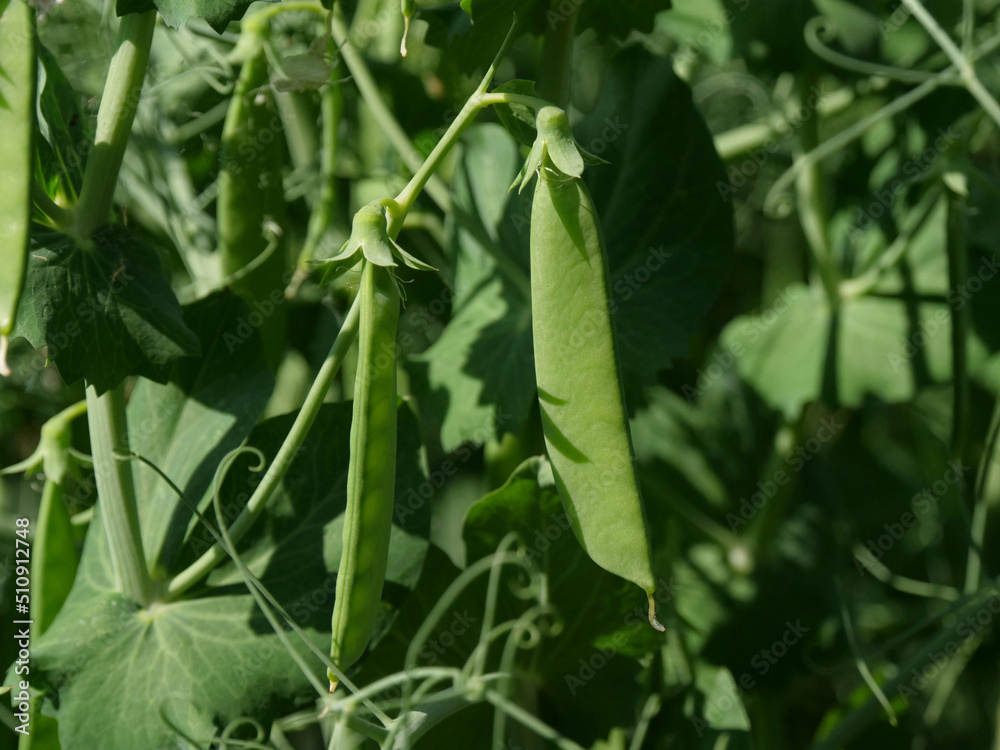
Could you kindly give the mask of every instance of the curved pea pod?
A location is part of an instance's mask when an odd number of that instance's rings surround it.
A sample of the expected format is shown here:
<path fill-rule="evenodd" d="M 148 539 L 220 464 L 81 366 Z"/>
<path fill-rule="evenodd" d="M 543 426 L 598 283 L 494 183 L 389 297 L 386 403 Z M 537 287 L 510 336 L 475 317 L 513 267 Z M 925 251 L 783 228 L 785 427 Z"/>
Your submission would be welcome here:
<path fill-rule="evenodd" d="M 530 237 L 531 292 L 536 379 L 545 441 L 560 495 L 578 539 L 589 556 L 601 567 L 640 586 L 648 595 L 650 624 L 662 631 L 655 617 L 653 594 L 657 586 L 652 570 L 644 513 L 635 470 L 610 313 L 609 276 L 605 245 L 592 200 L 583 180 L 560 171 L 547 154 L 543 156 L 533 200 Z"/>
<path fill-rule="evenodd" d="M 359 352 L 354 394 L 347 487 L 347 503 L 343 531 L 343 550 L 337 577 L 332 624 L 331 660 L 342 672 L 356 662 L 369 642 L 379 610 L 387 563 L 394 497 L 397 411 L 395 343 L 400 301 L 396 283 L 389 269 L 366 260 L 363 266 L 359 289 L 361 312 L 359 332 Z M 330 671 L 331 692 L 339 678 Z"/>
<path fill-rule="evenodd" d="M 7 337 L 13 329 L 27 265 L 34 153 L 36 69 L 35 46 L 35 10 L 22 0 L 13 0 L 4 8 L 0 3 L 0 132 L 4 133 L 0 141 L 0 256 L 4 269 L 0 276 L 0 374 L 9 375 L 6 360 Z"/>
<path fill-rule="evenodd" d="M 284 296 L 286 262 L 279 229 L 285 220 L 285 204 L 282 180 L 285 147 L 283 129 L 269 89 L 269 78 L 262 33 L 255 41 L 247 31 L 246 58 L 241 69 L 226 116 L 222 135 L 217 216 L 219 250 L 223 275 L 230 278 L 230 285 L 234 292 L 245 299 L 263 319 L 259 328 L 266 357 L 275 368 L 284 354 L 286 314 Z"/>

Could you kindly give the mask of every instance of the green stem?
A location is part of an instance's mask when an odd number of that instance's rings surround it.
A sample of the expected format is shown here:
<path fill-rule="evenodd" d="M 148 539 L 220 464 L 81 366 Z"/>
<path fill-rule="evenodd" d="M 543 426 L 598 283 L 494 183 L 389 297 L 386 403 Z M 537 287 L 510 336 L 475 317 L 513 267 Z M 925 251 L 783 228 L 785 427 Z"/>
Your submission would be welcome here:
<path fill-rule="evenodd" d="M 563 735 L 540 719 L 506 698 L 495 690 L 488 689 L 484 691 L 484 698 L 498 710 L 502 712 L 542 738 L 552 743 L 560 750 L 584 750 L 581 746 Z"/>
<path fill-rule="evenodd" d="M 797 180 L 797 190 L 799 218 L 819 276 L 832 310 L 838 310 L 840 303 L 840 273 L 833 256 L 828 236 L 829 218 L 825 185 L 821 164 L 817 161 L 811 161 L 800 173 Z M 814 115 L 806 120 L 800 132 L 800 142 L 807 153 L 818 145 L 818 117 Z M 803 100 L 815 82 L 815 76 L 808 75 L 801 80 L 800 90 Z"/>
<path fill-rule="evenodd" d="M 80 197 L 74 211 L 77 237 L 87 241 L 94 230 L 108 221 L 119 173 L 142 90 L 156 18 L 155 10 L 143 13 L 126 15 L 121 19 L 117 40 L 117 48 L 112 58 L 99 110 L 94 145 L 89 154 Z"/>
<path fill-rule="evenodd" d="M 330 15 L 330 26 L 331 34 L 339 49 L 342 57 L 372 115 L 408 168 L 415 173 L 422 167 L 423 159 L 382 99 L 375 81 L 360 55 L 350 41 L 339 2 L 335 3 Z M 438 178 L 429 178 L 426 187 L 429 196 L 442 210 L 447 211 L 451 205 L 451 197 L 446 186 Z"/>
<path fill-rule="evenodd" d="M 974 491 L 975 504 L 971 526 L 971 541 L 967 559 L 966 588 L 970 587 L 972 579 L 978 581 L 981 576 L 981 558 L 980 553 L 985 535 L 986 523 L 989 507 L 986 497 L 990 482 L 990 471 L 997 458 L 997 449 L 1000 444 L 1000 399 L 996 399 L 994 405 L 986 440 L 980 460 Z"/>
<path fill-rule="evenodd" d="M 488 105 L 507 104 L 520 104 L 535 110 L 541 109 L 546 106 L 550 106 L 554 103 L 542 98 L 520 94 L 500 92 L 493 92 L 479 94 L 479 101 L 484 107 Z"/>
<path fill-rule="evenodd" d="M 409 182 L 394 200 L 400 209 L 399 215 L 389 227 L 390 236 L 396 236 L 393 232 L 394 226 L 397 232 L 419 193 L 464 131 L 475 119 L 481 110 L 490 105 L 514 103 L 522 104 L 536 109 L 550 104 L 546 100 L 530 96 L 502 93 L 487 93 L 487 89 L 495 73 L 496 66 L 511 40 L 509 33 L 495 59 L 487 71 L 475 92 L 467 101 L 440 140 Z"/>
<path fill-rule="evenodd" d="M 966 451 L 970 406 L 969 383 L 967 371 L 967 346 L 970 323 L 968 306 L 956 307 L 950 307 L 951 326 L 953 399 L 953 416 L 950 452 L 952 459 L 964 463 Z M 968 255 L 966 243 L 967 194 L 965 185 L 954 185 L 946 181 L 948 198 L 947 240 L 949 288 L 954 289 L 965 283 L 968 277 Z M 977 487 L 970 488 L 968 480 L 963 475 L 958 483 L 959 499 L 963 509 L 967 507 L 971 488 L 975 499 L 970 526 L 971 541 L 968 553 L 964 591 L 968 594 L 978 590 L 981 577 L 981 554 L 984 538 L 987 514 L 987 506 L 983 494 L 976 492 Z"/>
<path fill-rule="evenodd" d="M 344 321 L 339 333 L 304 402 L 287 436 L 258 486 L 244 508 L 227 531 L 233 545 L 238 543 L 262 512 L 271 496 L 284 477 L 305 439 L 322 405 L 327 392 L 358 332 L 359 312 L 360 305 L 357 297 Z M 223 546 L 216 544 L 197 560 L 171 580 L 167 587 L 167 599 L 174 599 L 186 591 L 208 574 L 215 566 L 228 556 Z"/>
<path fill-rule="evenodd" d="M 782 525 L 788 518 L 787 511 L 801 474 L 797 471 L 785 471 L 790 466 L 788 459 L 796 448 L 807 443 L 807 437 L 803 434 L 804 420 L 800 418 L 797 424 L 783 424 L 775 434 L 772 452 L 761 474 L 765 482 L 774 482 L 777 486 L 774 494 L 757 513 L 746 532 L 747 539 L 755 559 L 772 558 L 778 554 L 774 540 Z M 787 476 L 789 480 L 784 483 L 778 483 L 776 477 L 780 474 Z"/>
<path fill-rule="evenodd" d="M 876 124 L 884 119 L 894 116 L 926 97 L 957 76 L 955 69 L 951 67 L 929 80 L 900 96 L 874 113 L 855 123 L 796 159 L 793 165 L 777 180 L 767 193 L 764 202 L 765 211 L 771 214 L 782 214 L 776 209 L 785 193 L 792 185 L 803 171 L 842 149 L 865 134 Z"/>
<path fill-rule="evenodd" d="M 789 115 L 776 112 L 764 117 L 761 121 L 740 126 L 724 132 L 714 137 L 715 146 L 720 158 L 724 161 L 730 161 L 765 146 L 771 138 L 786 138 L 796 129 Z M 823 95 L 815 108 L 821 117 L 830 117 L 846 111 L 857 99 L 856 92 L 847 86 Z M 873 90 L 877 90 L 877 86 L 872 82 Z"/>
<path fill-rule="evenodd" d="M 571 10 L 565 16 L 559 11 L 563 0 L 551 0 L 550 7 L 555 13 L 551 14 L 549 28 L 544 36 L 540 70 L 539 90 L 542 95 L 564 110 L 568 107 L 571 96 L 573 45 L 580 3 L 571 3 Z"/>
<path fill-rule="evenodd" d="M 842 300 L 856 299 L 872 293 L 882 280 L 884 275 L 899 265 L 912 244 L 913 237 L 924 228 L 928 219 L 932 216 L 940 198 L 940 191 L 931 189 L 924 196 L 915 208 L 909 212 L 900 224 L 900 231 L 893 243 L 878 257 L 877 261 L 860 275 L 842 282 L 840 286 L 840 295 Z"/>
<path fill-rule="evenodd" d="M 906 69 L 864 61 L 838 52 L 828 46 L 822 37 L 832 31 L 829 20 L 822 16 L 817 16 L 807 23 L 804 32 L 805 40 L 811 51 L 826 62 L 844 69 L 865 75 L 890 79 L 907 83 L 921 83 L 933 77 L 935 72 Z"/>
<path fill-rule="evenodd" d="M 977 76 L 970 57 L 964 54 L 919 0 L 903 0 L 903 4 L 912 12 L 914 16 L 946 54 L 957 69 L 967 89 L 994 121 L 1000 125 L 1000 104 L 985 87 Z"/>
<path fill-rule="evenodd" d="M 302 249 L 294 276 L 288 287 L 288 297 L 294 297 L 312 269 L 308 262 L 316 256 L 317 250 L 334 218 L 337 203 L 336 164 L 339 147 L 339 129 L 343 112 L 343 100 L 342 91 L 339 86 L 329 85 L 321 92 L 321 111 L 322 143 L 320 155 L 320 194 L 318 203 L 314 206 L 308 223 L 307 236 Z M 338 65 L 331 73 L 331 78 L 337 77 Z"/>
<path fill-rule="evenodd" d="M 963 17 L 962 26 L 963 52 L 967 54 L 972 50 L 974 43 L 975 19 L 975 0 L 963 0 Z"/>
<path fill-rule="evenodd" d="M 116 590 L 144 606 L 153 601 L 153 586 L 146 564 L 141 538 L 131 464 L 118 459 L 116 455 L 127 455 L 129 451 L 128 435 L 123 384 L 99 396 L 93 385 L 86 388 L 87 409 L 96 481 L 102 519 L 109 547 Z"/>
<path fill-rule="evenodd" d="M 419 194 L 426 185 L 429 189 L 428 182 L 445 157 L 464 131 L 475 119 L 484 106 L 479 99 L 480 90 L 476 92 L 467 101 L 442 137 L 408 183 L 394 200 L 401 210 L 395 215 L 391 216 L 389 231 L 391 237 L 395 237 L 402 226 L 402 222 Z"/>

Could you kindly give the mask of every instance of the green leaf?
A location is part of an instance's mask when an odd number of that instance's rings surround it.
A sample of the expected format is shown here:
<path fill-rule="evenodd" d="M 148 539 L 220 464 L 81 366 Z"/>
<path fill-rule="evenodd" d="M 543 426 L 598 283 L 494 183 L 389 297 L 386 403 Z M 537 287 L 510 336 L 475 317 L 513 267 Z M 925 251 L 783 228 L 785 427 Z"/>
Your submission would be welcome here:
<path fill-rule="evenodd" d="M 442 414 L 440 429 L 442 445 L 449 452 L 468 440 L 479 444 L 507 432 L 517 433 L 519 423 L 527 415 L 533 401 L 534 378 L 531 351 L 530 312 L 521 300 L 507 290 L 501 280 L 496 279 L 479 288 L 451 321 L 438 341 L 424 353 L 413 358 L 411 366 L 415 377 L 428 391 L 424 397 L 432 414 Z"/>
<path fill-rule="evenodd" d="M 32 207 L 31 190 L 33 174 L 33 138 L 35 127 L 35 99 L 36 77 L 35 46 L 35 10 L 22 0 L 13 0 L 0 17 L 0 134 L 0 193 L 4 197 L 0 202 L 0 264 L 4 270 L 0 277 L 0 336 L 7 337 L 12 333 L 25 278 L 26 260 L 29 239 L 29 226 Z M 6 356 L 0 356 L 0 373 L 7 374 Z"/>
<path fill-rule="evenodd" d="M 499 125 L 490 125 L 472 127 L 463 139 L 464 153 L 455 182 L 453 212 L 449 219 L 452 246 L 457 248 L 454 301 L 455 315 L 436 342 L 425 352 L 411 358 L 409 365 L 417 387 L 422 391 L 421 400 L 434 405 L 430 413 L 441 414 L 440 432 L 443 447 L 449 451 L 467 441 L 483 443 L 507 432 L 516 432 L 535 399 L 529 303 L 496 268 L 496 263 L 483 247 L 482 242 L 489 242 L 515 261 L 515 269 L 522 269 L 527 279 L 527 220 L 523 214 L 511 214 L 513 205 L 524 211 L 531 203 L 507 194 L 508 177 L 516 172 L 519 159 L 515 143 Z M 521 243 L 513 251 L 506 237 Z M 515 228 L 525 229 L 520 237 Z"/>
<path fill-rule="evenodd" d="M 58 192 L 75 199 L 79 194 L 82 184 L 86 158 L 91 146 L 91 138 L 87 128 L 87 120 L 80 106 L 80 98 L 64 75 L 54 55 L 43 45 L 39 44 L 38 55 L 44 77 L 38 104 L 40 115 L 39 124 L 40 132 L 51 148 L 39 151 L 41 178 L 47 186 L 54 180 L 61 186 Z"/>
<path fill-rule="evenodd" d="M 653 383 L 657 372 L 688 353 L 690 335 L 696 331 L 719 291 L 732 257 L 734 244 L 732 205 L 720 196 L 715 184 L 725 177 L 708 128 L 692 102 L 690 88 L 675 76 L 669 60 L 652 56 L 642 48 L 630 48 L 614 58 L 599 106 L 576 128 L 577 141 L 586 149 L 611 163 L 586 170 L 584 177 L 594 199 L 608 248 L 615 327 L 626 392 L 631 402 L 640 387 Z"/>
<path fill-rule="evenodd" d="M 948 308 L 944 303 L 915 303 L 901 298 L 867 297 L 845 302 L 834 315 L 821 292 L 796 285 L 785 291 L 786 304 L 760 315 L 737 318 L 726 327 L 721 337 L 722 348 L 737 354 L 738 371 L 771 406 L 784 412 L 788 418 L 795 418 L 806 403 L 822 398 L 832 405 L 859 407 L 868 396 L 890 402 L 911 401 L 922 386 L 946 382 L 950 377 L 950 320 Z"/>
<path fill-rule="evenodd" d="M 192 19 L 203 19 L 216 31 L 221 34 L 231 22 L 240 20 L 253 0 L 152 0 L 120 0 L 118 4 L 119 16 L 125 12 L 122 8 L 128 8 L 127 12 L 141 12 L 151 9 L 154 4 L 166 24 L 175 28 Z"/>
<path fill-rule="evenodd" d="M 164 717 L 206 746 L 215 733 L 236 718 L 249 715 L 266 722 L 275 715 L 278 700 L 307 695 L 305 679 L 257 612 L 249 595 L 219 595 L 137 609 L 132 602 L 115 593 L 109 552 L 98 512 L 90 526 L 79 573 L 71 595 L 49 630 L 32 644 L 32 675 L 45 689 L 59 723 L 59 737 L 63 750 L 159 750 L 174 743 Z M 317 636 L 317 646 L 324 648 L 323 639 Z"/>
<path fill-rule="evenodd" d="M 752 746 L 750 723 L 741 695 L 741 691 L 729 669 L 699 662 L 695 676 L 695 690 L 699 699 L 687 703 L 685 714 L 697 733 L 697 748 L 707 750 L 724 747 L 734 750 L 749 750 Z"/>
<path fill-rule="evenodd" d="M 102 394 L 129 375 L 142 375 L 158 382 L 166 382 L 171 364 L 179 358 L 199 353 L 198 337 L 183 323 L 180 307 L 162 271 L 154 251 L 124 227 L 109 224 L 93 236 L 94 249 L 84 250 L 67 236 L 52 232 L 40 232 L 32 237 L 32 256 L 15 334 L 26 337 L 36 348 L 47 346 L 49 359 L 55 362 L 64 381 L 71 383 L 83 377 Z"/>
<path fill-rule="evenodd" d="M 536 139 L 535 114 L 531 108 L 520 104 L 500 104 L 495 106 L 497 114 L 507 131 L 521 144 L 531 147 Z M 494 88 L 493 93 L 507 93 L 537 97 L 534 81 L 514 79 Z"/>
<path fill-rule="evenodd" d="M 941 200 L 909 242 L 907 254 L 900 266 L 884 272 L 870 295 L 845 299 L 837 312 L 833 312 L 824 294 L 799 284 L 787 288 L 767 311 L 731 320 L 720 337 L 721 348 L 734 356 L 739 372 L 771 406 L 793 419 L 805 404 L 821 398 L 829 404 L 858 407 L 870 396 L 887 402 L 910 402 L 923 386 L 945 383 L 951 378 L 950 346 L 951 314 L 945 296 L 948 292 L 945 247 L 945 205 Z M 983 359 L 982 345 L 970 350 L 970 367 L 974 369 Z"/>
<path fill-rule="evenodd" d="M 99 515 L 91 522 L 78 579 L 67 603 L 48 632 L 33 644 L 33 667 L 38 669 L 38 683 L 49 689 L 64 750 L 100 747 L 110 750 L 157 750 L 169 744 L 165 716 L 205 747 L 213 734 L 238 717 L 251 717 L 266 724 L 294 701 L 306 700 L 312 690 L 254 605 L 242 583 L 232 564 L 215 570 L 201 597 L 141 609 L 115 593 L 108 549 Z M 239 548 L 245 561 L 323 651 L 329 648 L 329 628 L 340 548 L 348 456 L 351 403 L 324 405 L 282 484 L 272 497 L 266 512 Z M 400 414 L 395 523 L 384 597 L 388 614 L 404 602 L 420 574 L 429 532 L 429 506 L 421 497 L 415 502 L 410 492 L 424 484 L 419 439 L 413 415 L 406 409 Z M 295 415 L 285 415 L 262 423 L 246 441 L 264 450 L 269 461 L 284 438 Z M 240 495 L 256 481 L 239 458 L 223 488 L 222 505 L 228 514 L 241 505 Z M 208 538 L 199 531 L 187 543 L 193 553 Z M 323 664 L 307 655 L 319 676 L 325 675 Z M 117 719 L 122 714 L 131 717 L 125 725 Z"/>
<path fill-rule="evenodd" d="M 274 378 L 263 357 L 258 332 L 249 322 L 251 308 L 229 292 L 218 293 L 191 305 L 184 310 L 184 323 L 198 336 L 203 356 L 181 359 L 172 368 L 168 383 L 160 384 L 141 378 L 127 406 L 131 449 L 156 464 L 192 501 L 206 507 L 217 465 L 226 453 L 240 445 L 261 415 L 274 387 Z M 135 464 L 134 472 L 144 549 L 155 577 L 173 571 L 173 564 L 190 524 L 192 514 L 166 483 L 148 467 Z"/>

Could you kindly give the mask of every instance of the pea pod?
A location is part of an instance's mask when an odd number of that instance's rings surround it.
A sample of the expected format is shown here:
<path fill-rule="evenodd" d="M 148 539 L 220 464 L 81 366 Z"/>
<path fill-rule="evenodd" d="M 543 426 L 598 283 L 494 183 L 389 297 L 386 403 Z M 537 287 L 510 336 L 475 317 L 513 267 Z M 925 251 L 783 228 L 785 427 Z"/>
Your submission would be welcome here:
<path fill-rule="evenodd" d="M 7 336 L 11 333 L 23 285 L 28 251 L 29 224 L 32 204 L 31 191 L 34 152 L 36 68 L 35 51 L 35 10 L 22 0 L 14 0 L 4 9 L 0 3 L 0 119 L 0 186 L 3 199 L 0 203 L 0 253 L 4 270 L 0 277 L 0 374 L 9 374 L 6 361 Z"/>
<path fill-rule="evenodd" d="M 280 361 L 285 347 L 284 330 L 286 313 L 284 304 L 285 268 L 284 250 L 277 232 L 266 230 L 267 223 L 280 227 L 285 218 L 285 205 L 281 171 L 284 160 L 284 139 L 280 119 L 269 91 L 269 73 L 264 48 L 266 32 L 253 25 L 244 33 L 242 53 L 246 55 L 225 119 L 221 145 L 221 167 L 217 205 L 219 249 L 223 275 L 230 277 L 232 290 L 246 300 L 261 319 L 259 329 L 267 361 L 275 368 Z"/>
<path fill-rule="evenodd" d="M 331 660 L 340 670 L 345 670 L 358 660 L 369 642 L 379 609 L 387 562 L 392 519 L 395 472 L 397 403 L 394 351 L 400 299 L 396 285 L 389 268 L 364 260 L 359 290 L 361 310 L 358 365 L 355 383 L 342 555 L 337 577 L 332 626 Z M 331 691 L 336 685 L 338 677 L 330 671 Z"/>
<path fill-rule="evenodd" d="M 530 250 L 532 312 L 536 378 L 545 441 L 559 491 L 576 534 L 586 552 L 601 567 L 640 586 L 648 594 L 650 624 L 662 630 L 655 617 L 653 596 L 656 586 L 652 569 L 643 508 L 633 461 L 610 310 L 609 274 L 604 241 L 591 196 L 581 178 L 585 155 L 573 152 L 576 148 L 563 112 L 545 107 L 538 115 L 538 139 L 534 153 L 539 171 L 531 215 Z"/>

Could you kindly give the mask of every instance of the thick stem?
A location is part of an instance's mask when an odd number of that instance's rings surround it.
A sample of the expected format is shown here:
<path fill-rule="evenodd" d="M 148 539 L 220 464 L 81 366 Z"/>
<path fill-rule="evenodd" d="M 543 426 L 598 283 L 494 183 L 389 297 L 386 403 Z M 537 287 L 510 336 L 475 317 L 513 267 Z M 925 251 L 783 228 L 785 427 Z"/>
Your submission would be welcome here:
<path fill-rule="evenodd" d="M 227 531 L 233 545 L 238 543 L 262 512 L 271 496 L 284 477 L 305 439 L 322 405 L 330 386 L 358 332 L 359 312 L 360 305 L 356 299 L 345 319 L 340 331 L 303 404 L 287 436 L 258 486 L 244 508 Z M 167 588 L 167 599 L 174 599 L 197 583 L 219 563 L 228 557 L 224 546 L 216 544 L 187 568 L 171 580 Z"/>
<path fill-rule="evenodd" d="M 155 10 L 143 13 L 126 15 L 121 20 L 118 33 L 117 47 L 111 62 L 99 110 L 94 145 L 89 155 L 81 193 L 75 211 L 77 235 L 84 240 L 88 239 L 94 230 L 108 221 L 120 169 L 130 134 L 135 113 L 140 99 L 156 18 Z"/>
<path fill-rule="evenodd" d="M 153 585 L 147 569 L 141 538 L 131 464 L 116 457 L 129 454 L 128 434 L 123 384 L 99 396 L 93 385 L 86 388 L 87 410 L 95 473 L 102 520 L 109 546 L 116 590 L 145 606 L 153 600 Z"/>
<path fill-rule="evenodd" d="M 572 3 L 572 10 L 564 15 L 560 12 L 550 14 L 551 21 L 544 37 L 540 68 L 539 91 L 543 97 L 547 98 L 564 110 L 568 107 L 571 96 L 573 42 L 574 42 L 579 3 Z M 559 0 L 551 0 L 550 4 L 553 11 L 557 11 L 563 3 Z"/>

